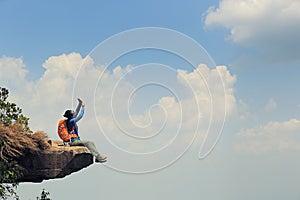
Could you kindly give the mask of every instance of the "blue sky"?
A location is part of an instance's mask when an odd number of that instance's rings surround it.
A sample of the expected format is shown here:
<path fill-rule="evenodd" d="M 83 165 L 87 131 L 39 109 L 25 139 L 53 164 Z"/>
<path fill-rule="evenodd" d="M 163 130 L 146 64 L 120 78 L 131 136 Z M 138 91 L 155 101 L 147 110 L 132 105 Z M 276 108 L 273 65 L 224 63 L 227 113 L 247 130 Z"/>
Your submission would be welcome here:
<path fill-rule="evenodd" d="M 166 52 L 148 50 L 126 54 L 116 61 L 104 78 L 103 87 L 87 87 L 95 85 L 103 66 L 108 63 L 96 62 L 95 53 L 90 53 L 97 45 L 113 35 L 130 29 L 148 27 L 158 27 L 171 29 L 182 33 L 196 41 L 206 50 L 218 67 L 206 69 L 204 65 L 197 67 L 199 71 L 207 73 L 207 82 L 215 98 L 222 98 L 223 94 L 216 76 L 216 69 L 220 72 L 226 88 L 228 114 L 220 140 L 210 156 L 203 160 L 198 160 L 197 156 L 202 136 L 181 158 L 170 167 L 158 172 L 138 176 L 120 173 L 103 166 L 92 166 L 61 180 L 47 181 L 40 184 L 21 184 L 19 192 L 22 199 L 32 199 L 44 188 L 49 190 L 54 199 L 65 199 L 63 187 L 68 185 L 66 189 L 73 199 L 83 199 L 85 194 L 72 194 L 72 184 L 78 190 L 88 192 L 88 197 L 92 199 L 100 196 L 106 199 L 183 199 L 181 198 L 214 200 L 221 199 L 299 199 L 299 162 L 296 158 L 300 152 L 299 134 L 300 130 L 300 96 L 298 92 L 300 69 L 300 53 L 299 0 L 253 0 L 143 1 L 27 1 L 1 0 L 0 7 L 0 85 L 7 87 L 11 90 L 11 99 L 17 102 L 31 119 L 31 128 L 45 130 L 51 138 L 57 139 L 55 133 L 56 123 L 64 109 L 75 103 L 70 96 L 74 84 L 76 84 L 75 94 L 83 97 L 87 102 L 87 113 L 80 125 L 82 133 L 87 138 L 94 138 L 93 133 L 100 130 L 97 123 L 106 123 L 101 132 L 111 133 L 110 139 L 115 139 L 119 145 L 133 151 L 151 150 L 170 139 L 170 134 L 178 124 L 179 104 L 186 108 L 183 112 L 183 130 L 188 138 L 192 136 L 190 128 L 197 122 L 189 119 L 197 118 L 195 100 L 187 90 L 182 99 L 174 102 L 169 91 L 164 93 L 151 87 L 136 95 L 136 104 L 130 105 L 137 114 L 130 117 L 140 124 L 147 124 L 151 118 L 154 125 L 145 131 L 147 134 L 156 129 L 167 112 L 170 119 L 166 126 L 165 136 L 159 138 L 149 145 L 142 142 L 135 143 L 120 136 L 120 132 L 112 126 L 108 104 L 101 107 L 115 85 L 120 82 L 120 88 L 117 92 L 118 97 L 114 105 L 120 116 L 128 111 L 122 107 L 131 91 L 138 85 L 123 77 L 137 66 L 144 63 L 154 62 L 169 65 L 174 71 L 164 70 L 141 74 L 134 80 L 160 80 L 158 74 L 165 77 L 170 85 L 178 83 L 173 89 L 180 90 L 184 87 L 183 80 L 188 80 L 200 98 L 205 99 L 208 95 L 201 79 L 197 79 L 197 73 L 183 60 Z M 108 144 L 103 143 L 104 138 L 97 135 L 97 146 L 111 158 L 111 166 L 130 168 L 135 161 L 126 165 L 117 165 L 118 161 L 126 161 L 126 155 L 120 154 Z M 201 123 L 206 124 L 209 116 L 207 107 L 212 106 L 206 102 L 199 106 L 203 117 Z M 132 127 L 127 120 L 120 122 L 124 129 L 134 132 L 139 129 Z M 216 113 L 221 112 L 224 105 L 216 101 Z M 151 115 L 143 109 L 149 105 L 156 104 L 160 106 L 149 109 Z M 166 152 L 157 160 L 162 161 L 173 153 Z M 157 163 L 144 160 L 147 165 L 155 167 Z M 45 120 L 41 109 L 49 113 Z M 94 103 L 91 94 L 98 97 Z M 199 132 L 203 132 L 205 126 L 200 126 Z M 111 53 L 115 49 L 107 49 L 107 53 Z M 178 148 L 170 147 L 176 153 Z M 144 93 L 150 93 L 151 97 L 147 97 Z M 84 67 L 78 68 L 83 61 Z"/>
<path fill-rule="evenodd" d="M 46 58 L 52 55 L 71 52 L 75 51 L 85 55 L 100 42 L 112 35 L 133 28 L 148 26 L 155 26 L 169 28 L 184 32 L 186 34 L 199 40 L 204 47 L 209 49 L 208 45 L 214 46 L 218 42 L 206 42 L 213 33 L 205 32 L 201 26 L 202 22 L 202 14 L 211 3 L 198 2 L 196 1 L 190 3 L 176 2 L 147 1 L 147 2 L 134 1 L 124 2 L 113 2 L 93 1 L 85 3 L 79 2 L 44 2 L 34 1 L 30 2 L 4 1 L 2 3 L 1 17 L 2 31 L 3 36 L 1 42 L 2 46 L 1 53 L 5 55 L 11 54 L 24 57 L 29 66 L 34 65 L 40 66 Z M 34 49 L 30 44 L 34 42 Z M 218 39 L 222 41 L 222 37 Z M 189 15 L 184 14 L 189 12 Z"/>

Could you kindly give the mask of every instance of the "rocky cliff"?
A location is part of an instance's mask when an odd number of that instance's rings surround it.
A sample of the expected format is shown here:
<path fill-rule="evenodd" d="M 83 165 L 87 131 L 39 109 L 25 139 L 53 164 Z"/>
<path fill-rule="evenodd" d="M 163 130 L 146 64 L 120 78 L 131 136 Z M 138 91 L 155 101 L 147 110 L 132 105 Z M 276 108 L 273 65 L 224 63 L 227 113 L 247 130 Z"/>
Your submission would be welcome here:
<path fill-rule="evenodd" d="M 23 170 L 24 175 L 20 181 L 21 182 L 41 182 L 44 180 L 62 178 L 72 173 L 80 170 L 92 164 L 93 162 L 93 157 L 87 148 L 82 146 L 71 147 L 69 146 L 64 146 L 62 142 L 58 141 L 49 141 L 50 146 L 51 147 L 45 150 L 33 153 L 29 153 L 22 157 L 18 162 Z"/>
<path fill-rule="evenodd" d="M 78 146 L 74 147 L 64 146 L 62 142 L 49 140 L 46 133 L 40 131 L 33 133 L 21 125 L 17 124 L 14 124 L 10 126 L 6 126 L 0 123 L 0 163 L 8 163 L 15 162 L 19 165 L 23 175 L 19 182 L 41 182 L 44 180 L 62 178 L 72 173 L 80 170 L 92 164 L 93 162 L 93 157 L 87 148 Z M 0 166 L 0 183 L 10 181 L 10 178 L 3 178 L 2 175 L 6 173 L 2 170 L 6 170 Z"/>

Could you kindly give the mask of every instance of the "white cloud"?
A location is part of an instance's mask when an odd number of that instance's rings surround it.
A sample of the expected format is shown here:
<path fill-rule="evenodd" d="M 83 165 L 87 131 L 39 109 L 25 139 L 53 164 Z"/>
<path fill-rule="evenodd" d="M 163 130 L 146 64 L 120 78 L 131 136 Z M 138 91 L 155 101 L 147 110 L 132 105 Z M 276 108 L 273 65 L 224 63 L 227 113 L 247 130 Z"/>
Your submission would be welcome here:
<path fill-rule="evenodd" d="M 104 67 L 89 57 L 83 58 L 78 52 L 56 56 L 52 56 L 45 61 L 43 65 L 45 72 L 37 81 L 30 81 L 26 79 L 27 70 L 21 58 L 4 58 L 0 60 L 0 71 L 9 74 L 5 76 L 1 73 L 0 85 L 8 87 L 12 98 L 23 109 L 25 114 L 30 117 L 30 127 L 34 130 L 45 130 L 51 138 L 58 139 L 56 132 L 56 126 L 64 111 L 71 107 L 72 103 L 76 103 L 76 96 L 82 97 L 87 104 L 84 120 L 80 121 L 80 131 L 82 138 L 97 141 L 96 145 L 101 144 L 101 149 L 109 151 L 113 158 L 111 161 L 112 165 L 124 165 L 119 160 L 127 158 L 109 144 L 106 138 L 110 139 L 118 147 L 132 152 L 147 153 L 171 145 L 171 150 L 167 151 L 165 156 L 171 159 L 182 152 L 198 133 L 201 139 L 208 129 L 212 113 L 215 117 L 210 128 L 214 129 L 215 124 L 223 120 L 225 110 L 229 117 L 236 109 L 236 101 L 234 91 L 234 86 L 236 79 L 225 66 L 219 66 L 214 69 L 210 69 L 205 65 L 199 65 L 194 71 L 190 72 L 183 70 L 162 70 L 158 68 L 149 73 L 149 68 L 136 68 L 129 66 L 124 68 L 120 66 L 104 71 Z M 141 85 L 150 81 L 156 83 L 147 89 Z M 151 138 L 138 140 L 129 136 Z M 139 106 L 140 103 L 148 106 Z M 212 140 L 217 139 L 215 134 Z"/>
<path fill-rule="evenodd" d="M 296 119 L 289 119 L 291 120 L 281 122 L 275 121 L 268 122 L 267 124 L 263 126 L 259 126 L 249 129 L 244 130 L 239 133 L 239 135 L 246 136 L 257 136 L 262 135 L 275 136 L 280 135 L 295 134 L 299 132 L 300 128 L 300 120 Z"/>
<path fill-rule="evenodd" d="M 193 72 L 189 73 L 183 70 L 178 70 L 178 75 L 177 77 L 179 81 L 187 86 L 187 82 L 192 87 L 195 93 L 194 100 L 198 99 L 199 103 L 200 104 L 204 114 L 206 115 L 210 114 L 209 105 L 211 97 L 216 103 L 214 104 L 214 108 L 217 113 L 221 113 L 224 109 L 224 105 L 226 107 L 226 111 L 229 115 L 233 113 L 236 108 L 236 100 L 234 92 L 234 85 L 236 82 L 236 76 L 231 74 L 228 70 L 226 66 L 217 66 L 216 69 L 210 69 L 205 65 L 200 64 Z M 224 103 L 224 94 L 226 94 L 226 106 Z M 222 76 L 223 84 L 219 81 Z M 209 92 L 207 86 L 209 87 L 211 94 L 207 93 Z M 205 78 L 206 82 L 203 81 L 203 78 Z M 217 102 L 220 100 L 221 102 Z M 203 77 L 202 79 L 201 74 Z"/>
<path fill-rule="evenodd" d="M 18 101 L 19 105 L 23 106 L 29 112 L 31 116 L 45 116 L 44 111 L 50 110 L 61 113 L 61 108 L 73 101 L 72 98 L 73 86 L 75 86 L 75 93 L 84 97 L 93 94 L 90 98 L 95 98 L 93 95 L 98 95 L 96 86 L 99 78 L 104 68 L 97 67 L 91 58 L 83 58 L 79 53 L 71 53 L 67 55 L 63 54 L 58 56 L 50 56 L 44 63 L 45 73 L 36 81 L 30 81 L 26 79 L 27 70 L 22 58 L 4 57 L 0 59 L 1 79 L 1 85 L 10 89 L 12 98 Z M 178 115 L 179 104 L 181 104 L 189 110 L 188 115 L 194 115 L 196 110 L 191 102 L 197 99 L 201 102 L 201 113 L 206 116 L 210 115 L 209 104 L 209 98 L 223 96 L 226 92 L 227 99 L 226 110 L 229 114 L 233 112 L 236 102 L 233 88 L 236 81 L 236 77 L 230 73 L 225 66 L 219 66 L 215 69 L 210 69 L 205 65 L 201 65 L 193 71 L 189 72 L 182 70 L 177 70 L 177 78 L 178 84 L 185 86 L 187 90 L 193 89 L 194 94 L 190 95 L 182 96 L 179 102 L 172 97 L 166 96 L 160 97 L 157 103 L 170 112 L 169 116 Z M 128 94 L 134 89 L 129 81 L 125 79 L 121 81 L 123 75 L 131 71 L 132 67 L 129 66 L 123 69 L 119 65 L 110 72 L 103 73 L 103 86 L 96 100 L 102 103 L 106 101 L 109 102 L 110 94 L 118 82 L 118 90 L 114 91 L 120 93 L 119 98 L 115 98 L 119 107 L 126 107 L 123 97 L 129 98 Z M 220 107 L 216 104 L 215 112 L 222 112 L 224 104 L 224 102 L 220 102 Z M 110 105 L 106 105 L 101 111 L 107 116 Z M 207 85 L 209 85 L 210 89 L 213 94 L 209 94 L 207 90 Z M 45 122 L 41 128 L 46 128 L 49 123 Z M 41 122 L 41 118 L 38 117 L 33 120 Z M 219 81 L 221 75 L 224 85 Z M 92 103 L 93 99 L 85 99 Z M 152 110 L 154 111 L 161 108 L 157 107 Z M 206 83 L 202 80 L 204 76 Z"/>
<path fill-rule="evenodd" d="M 72 53 L 68 55 L 53 56 L 46 60 L 43 66 L 45 70 L 44 74 L 36 81 L 30 81 L 26 79 L 27 70 L 22 58 L 3 58 L 0 62 L 0 71 L 6 73 L 1 73 L 0 85 L 6 87 L 10 90 L 10 99 L 18 104 L 22 108 L 24 113 L 31 118 L 30 125 L 34 130 L 45 130 L 52 137 L 54 136 L 56 127 L 54 126 L 49 126 L 49 124 L 56 124 L 57 118 L 63 114 L 63 110 L 66 105 L 71 103 L 72 86 L 76 73 L 82 62 L 82 57 L 78 54 Z"/>
<path fill-rule="evenodd" d="M 299 136 L 300 128 L 300 119 L 289 119 L 291 120 L 281 122 L 277 121 L 271 121 L 264 125 L 240 131 L 238 135 L 238 142 L 234 145 L 234 149 L 239 153 L 254 154 L 259 154 L 274 151 L 300 150 L 300 140 Z"/>
<path fill-rule="evenodd" d="M 266 105 L 264 109 L 266 112 L 269 112 L 277 108 L 277 104 L 275 100 L 272 98 L 270 98 Z"/>
<path fill-rule="evenodd" d="M 21 99 L 26 94 L 31 92 L 33 84 L 30 82 L 26 81 L 26 76 L 28 72 L 26 68 L 22 58 L 5 57 L 1 57 L 3 58 L 0 58 L 0 86 L 14 89 L 15 96 L 20 99 L 25 100 L 23 101 L 28 100 L 25 98 Z M 13 96 L 10 99 L 14 100 Z"/>
<path fill-rule="evenodd" d="M 98 95 L 98 88 L 94 89 L 104 68 L 96 66 L 92 59 L 88 57 L 83 59 L 79 53 L 71 53 L 67 55 L 63 54 L 58 56 L 51 56 L 44 62 L 43 66 L 45 70 L 44 74 L 36 81 L 30 81 L 26 79 L 27 70 L 22 58 L 4 57 L 0 59 L 0 68 L 1 72 L 0 77 L 2 86 L 7 87 L 11 90 L 10 96 L 18 101 L 26 107 L 32 108 L 39 107 L 46 109 L 59 107 L 60 104 L 65 104 L 72 101 L 73 85 L 75 88 L 74 92 L 84 97 L 91 93 Z M 177 102 L 174 97 L 164 96 L 160 98 L 157 103 L 163 106 L 168 110 L 174 110 L 181 103 L 187 102 L 185 106 L 187 107 L 192 101 L 196 101 L 196 97 L 204 105 L 200 112 L 205 115 L 209 115 L 210 110 L 207 108 L 212 95 L 216 97 L 226 94 L 227 99 L 226 110 L 229 114 L 233 112 L 236 102 L 233 88 L 236 81 L 236 76 L 230 74 L 226 66 L 219 66 L 215 69 L 210 69 L 205 65 L 200 65 L 194 71 L 190 72 L 183 70 L 177 70 L 177 80 L 179 85 L 184 85 L 187 90 L 193 89 L 194 94 L 180 97 L 182 102 Z M 100 82 L 105 90 L 100 92 L 96 99 L 101 102 L 108 101 L 109 95 L 116 85 L 116 83 L 120 84 L 115 92 L 122 92 L 127 94 L 120 94 L 123 97 L 133 90 L 132 85 L 129 81 L 125 79 L 121 81 L 123 75 L 131 71 L 132 67 L 129 66 L 123 69 L 119 65 L 110 72 L 106 72 L 102 75 L 104 80 Z M 121 98 L 116 98 L 120 107 L 125 107 L 124 100 Z M 219 108 L 216 104 L 215 112 L 221 112 L 225 108 Z M 208 94 L 207 84 L 213 94 Z M 224 86 L 220 80 L 220 76 L 222 77 Z M 190 108 L 191 112 L 196 109 Z M 224 101 L 220 105 L 224 106 Z M 205 77 L 206 82 L 202 81 Z M 22 101 L 26 99 L 31 101 Z M 91 99 L 86 100 L 91 102 Z M 103 113 L 108 114 L 108 112 Z"/>
<path fill-rule="evenodd" d="M 299 38 L 300 32 L 300 28 L 298 25 L 300 22 L 300 13 L 297 11 L 300 6 L 300 1 L 296 0 L 221 0 L 218 8 L 211 7 L 207 12 L 205 19 L 205 27 L 222 26 L 230 30 L 230 39 L 237 43 L 248 46 L 253 46 L 262 48 L 265 53 L 274 54 L 280 57 L 287 57 L 297 59 L 299 58 L 298 53 L 300 50 L 300 42 Z"/>
<path fill-rule="evenodd" d="M 194 133 L 197 132 L 206 133 L 212 113 L 211 106 L 215 115 L 214 120 L 219 121 L 223 120 L 225 109 L 229 117 L 236 108 L 236 102 L 233 88 L 236 81 L 236 77 L 230 73 L 225 66 L 219 66 L 214 69 L 210 69 L 205 65 L 199 65 L 194 71 L 190 72 L 183 70 L 179 70 L 172 73 L 175 77 L 169 75 L 164 77 L 164 85 L 168 86 L 177 96 L 172 96 L 168 95 L 159 97 L 156 101 L 151 103 L 146 110 L 141 110 L 128 116 L 128 110 L 140 102 L 132 101 L 128 105 L 128 99 L 130 99 L 130 95 L 140 84 L 131 83 L 128 76 L 133 76 L 132 74 L 137 73 L 141 76 L 141 71 L 136 72 L 134 68 L 128 71 L 132 70 L 125 78 L 120 75 L 115 76 L 115 80 L 108 81 L 112 76 L 105 77 L 99 85 L 106 85 L 97 89 L 96 94 L 96 114 L 101 124 L 105 124 L 102 131 L 108 133 L 111 138 L 120 146 L 125 147 L 129 143 L 134 143 L 138 150 L 147 152 L 151 149 L 161 146 L 169 141 L 178 131 L 185 136 L 185 140 L 191 140 Z M 146 137 L 152 135 L 156 132 L 160 132 L 157 136 L 152 138 L 154 142 L 149 145 L 149 141 L 133 141 L 121 132 L 126 132 L 138 137 Z M 158 94 L 148 91 L 138 98 L 142 103 L 147 104 L 148 99 Z M 145 83 L 150 78 L 152 82 L 160 83 L 155 79 L 157 74 L 145 73 Z M 123 75 L 125 70 L 118 67 L 111 72 L 118 75 L 121 70 Z M 170 84 L 166 79 L 176 78 L 176 84 Z M 111 101 L 113 87 L 117 84 L 119 84 L 112 99 Z M 183 94 L 179 94 L 183 90 L 190 91 Z M 199 130 L 196 129 L 200 119 L 200 125 Z M 211 95 L 207 89 L 207 85 L 209 85 Z M 111 105 L 113 105 L 114 115 L 111 110 Z M 228 100 L 225 102 L 224 92 Z M 221 75 L 224 85 L 220 80 Z M 117 121 L 119 126 L 114 125 Z M 202 80 L 206 78 L 206 83 Z M 137 145 L 141 143 L 145 145 Z"/>

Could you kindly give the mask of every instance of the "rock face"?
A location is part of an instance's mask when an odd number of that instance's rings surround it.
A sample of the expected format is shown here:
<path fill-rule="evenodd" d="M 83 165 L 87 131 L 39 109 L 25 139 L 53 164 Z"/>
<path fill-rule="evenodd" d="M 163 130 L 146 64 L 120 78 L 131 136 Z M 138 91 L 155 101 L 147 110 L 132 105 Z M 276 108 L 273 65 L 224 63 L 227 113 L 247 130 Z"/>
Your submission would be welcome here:
<path fill-rule="evenodd" d="M 93 162 L 93 157 L 90 152 L 86 147 L 80 146 L 64 146 L 62 142 L 58 141 L 49 141 L 51 148 L 43 151 L 41 151 L 36 154 L 27 154 L 23 159 L 19 160 L 19 164 L 23 169 L 23 173 L 24 175 L 20 182 L 41 182 L 44 180 L 62 178 L 72 173 L 80 170 L 92 164 Z"/>

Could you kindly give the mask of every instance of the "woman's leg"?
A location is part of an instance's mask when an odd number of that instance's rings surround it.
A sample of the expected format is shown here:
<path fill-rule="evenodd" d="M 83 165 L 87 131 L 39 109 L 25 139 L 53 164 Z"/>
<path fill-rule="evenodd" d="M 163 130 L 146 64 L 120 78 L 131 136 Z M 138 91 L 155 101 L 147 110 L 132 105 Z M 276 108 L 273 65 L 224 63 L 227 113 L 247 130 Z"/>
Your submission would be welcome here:
<path fill-rule="evenodd" d="M 72 142 L 70 142 L 70 146 L 83 146 L 87 147 L 90 151 L 92 155 L 96 157 L 96 156 L 100 155 L 98 151 L 93 142 L 84 140 L 75 140 Z"/>

